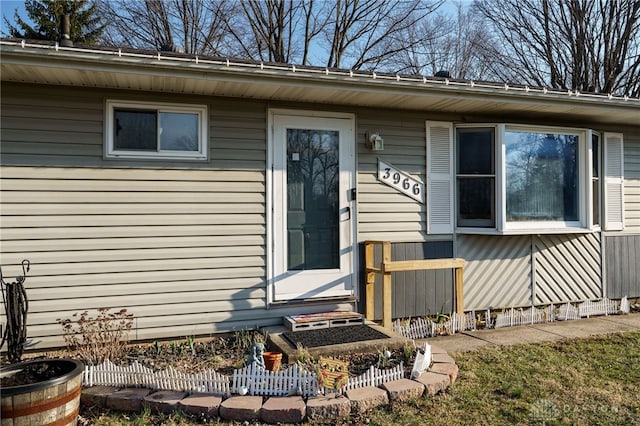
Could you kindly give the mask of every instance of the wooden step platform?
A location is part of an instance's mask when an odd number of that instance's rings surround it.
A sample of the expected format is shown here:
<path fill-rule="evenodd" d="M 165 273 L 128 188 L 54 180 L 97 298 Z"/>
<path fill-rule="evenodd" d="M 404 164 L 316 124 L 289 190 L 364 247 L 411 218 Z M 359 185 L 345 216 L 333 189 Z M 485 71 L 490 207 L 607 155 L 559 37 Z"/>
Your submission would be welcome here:
<path fill-rule="evenodd" d="M 320 329 L 364 324 L 364 316 L 360 313 L 345 311 L 333 311 L 327 312 L 297 315 L 285 317 L 283 323 L 290 331 L 294 332 L 298 331 Z"/>

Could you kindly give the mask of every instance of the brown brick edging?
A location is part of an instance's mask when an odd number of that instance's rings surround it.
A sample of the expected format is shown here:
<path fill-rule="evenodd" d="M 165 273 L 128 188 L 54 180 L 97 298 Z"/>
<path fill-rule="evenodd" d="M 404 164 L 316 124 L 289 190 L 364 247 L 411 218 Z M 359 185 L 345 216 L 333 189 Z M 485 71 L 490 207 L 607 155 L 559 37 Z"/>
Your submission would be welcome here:
<path fill-rule="evenodd" d="M 147 407 L 154 412 L 170 413 L 178 409 L 191 415 L 208 418 L 220 417 L 225 420 L 242 421 L 261 421 L 274 424 L 281 423 L 299 423 L 305 420 L 325 420 L 346 418 L 351 414 L 362 414 L 374 408 L 387 405 L 391 402 L 403 402 L 426 395 L 432 396 L 444 391 L 456 381 L 458 368 L 453 359 L 440 348 L 432 347 L 433 363 L 429 370 L 414 380 L 402 379 L 384 383 L 379 387 L 367 387 L 349 390 L 340 396 L 320 395 L 305 399 L 299 396 L 276 397 L 244 396 L 233 395 L 225 399 L 218 395 L 181 392 L 163 390 L 159 391 L 143 388 L 120 388 L 104 386 L 93 386 L 82 391 L 81 403 L 122 411 L 135 412 Z"/>

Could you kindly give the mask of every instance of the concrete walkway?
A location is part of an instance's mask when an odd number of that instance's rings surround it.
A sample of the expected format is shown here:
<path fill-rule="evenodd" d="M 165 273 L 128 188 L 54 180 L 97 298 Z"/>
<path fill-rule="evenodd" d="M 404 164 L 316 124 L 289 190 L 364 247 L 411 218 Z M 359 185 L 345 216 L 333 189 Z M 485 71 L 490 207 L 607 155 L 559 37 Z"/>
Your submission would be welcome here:
<path fill-rule="evenodd" d="M 482 330 L 461 332 L 454 335 L 437 337 L 417 340 L 416 343 L 427 341 L 431 344 L 442 348 L 450 354 L 469 351 L 485 347 L 529 343 L 556 341 L 564 339 L 579 338 L 636 330 L 640 330 L 640 313 L 631 313 L 633 314 L 601 316 L 576 320 L 560 321 L 550 323 Z"/>

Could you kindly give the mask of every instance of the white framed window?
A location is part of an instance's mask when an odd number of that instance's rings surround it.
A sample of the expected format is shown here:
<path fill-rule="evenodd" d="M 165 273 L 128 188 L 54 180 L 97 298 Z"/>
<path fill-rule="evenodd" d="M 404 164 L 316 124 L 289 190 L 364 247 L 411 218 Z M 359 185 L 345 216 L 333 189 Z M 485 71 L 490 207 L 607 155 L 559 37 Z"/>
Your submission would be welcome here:
<path fill-rule="evenodd" d="M 622 134 L 609 133 L 601 134 L 588 129 L 510 124 L 462 124 L 453 126 L 451 138 L 441 138 L 436 141 L 429 137 L 433 122 L 427 122 L 427 154 L 434 158 L 427 158 L 427 177 L 438 171 L 438 165 L 447 163 L 447 158 L 438 152 L 453 152 L 450 164 L 454 204 L 449 215 L 452 225 L 449 232 L 487 234 L 579 233 L 606 230 L 619 230 L 623 228 L 622 209 Z M 429 187 L 432 193 L 427 195 L 429 212 L 446 212 L 448 199 Z M 443 149 L 449 140 L 450 150 Z M 439 123 L 443 129 L 446 123 Z"/>
<path fill-rule="evenodd" d="M 105 155 L 108 158 L 204 160 L 208 159 L 207 128 L 207 107 L 203 105 L 191 105 L 108 100 L 106 104 L 107 117 L 105 121 Z"/>

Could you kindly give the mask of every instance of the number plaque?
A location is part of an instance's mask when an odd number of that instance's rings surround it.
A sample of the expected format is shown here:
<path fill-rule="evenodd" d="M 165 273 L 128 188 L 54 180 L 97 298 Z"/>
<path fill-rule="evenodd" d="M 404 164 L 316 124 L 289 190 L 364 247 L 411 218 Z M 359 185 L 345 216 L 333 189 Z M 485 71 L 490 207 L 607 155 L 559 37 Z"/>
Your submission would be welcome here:
<path fill-rule="evenodd" d="M 378 180 L 388 185 L 402 193 L 422 203 L 424 202 L 423 200 L 424 184 L 412 177 L 396 168 L 391 164 L 378 160 Z"/>

